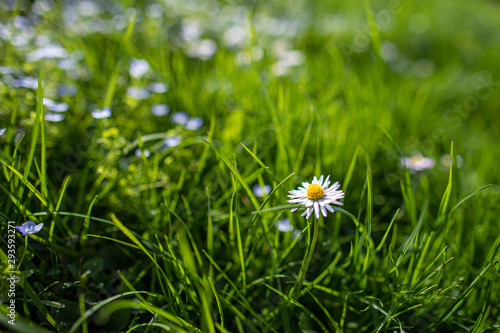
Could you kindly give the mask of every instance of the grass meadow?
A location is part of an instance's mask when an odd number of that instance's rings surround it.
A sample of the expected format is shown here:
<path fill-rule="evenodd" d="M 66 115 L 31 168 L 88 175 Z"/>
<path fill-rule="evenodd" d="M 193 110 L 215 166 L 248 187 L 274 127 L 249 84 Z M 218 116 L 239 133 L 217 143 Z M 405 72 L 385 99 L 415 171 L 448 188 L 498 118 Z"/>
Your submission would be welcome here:
<path fill-rule="evenodd" d="M 500 191 L 497 169 L 500 158 L 500 7 L 498 1 L 435 0 L 275 1 L 217 0 L 97 1 L 8 0 L 0 3 L 0 321 L 4 331 L 31 332 L 388 332 L 500 332 Z M 289 202 L 289 192 L 322 175 L 339 184 L 345 196 L 325 215 L 303 217 L 304 206 Z M 32 220 L 38 229 L 21 225 Z"/>

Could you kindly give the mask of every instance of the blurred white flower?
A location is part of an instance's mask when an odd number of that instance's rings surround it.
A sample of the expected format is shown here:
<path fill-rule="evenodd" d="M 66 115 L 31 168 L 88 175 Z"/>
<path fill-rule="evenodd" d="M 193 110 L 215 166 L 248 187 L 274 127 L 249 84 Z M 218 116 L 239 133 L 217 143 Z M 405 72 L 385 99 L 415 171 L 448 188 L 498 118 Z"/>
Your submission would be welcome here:
<path fill-rule="evenodd" d="M 280 56 L 280 60 L 284 65 L 288 67 L 297 66 L 305 62 L 305 56 L 302 51 L 298 50 L 292 50 L 284 53 Z"/>
<path fill-rule="evenodd" d="M 188 114 L 184 111 L 180 111 L 172 114 L 170 118 L 173 123 L 177 124 L 184 125 L 188 122 L 189 118 Z"/>
<path fill-rule="evenodd" d="M 182 24 L 180 32 L 181 38 L 185 41 L 193 41 L 199 38 L 200 37 L 202 32 L 200 24 L 198 22 L 194 21 L 184 20 Z"/>
<path fill-rule="evenodd" d="M 268 195 L 272 190 L 271 186 L 266 184 L 263 188 L 258 184 L 255 184 L 252 188 L 252 190 L 256 197 L 263 197 L 264 195 Z"/>
<path fill-rule="evenodd" d="M 49 45 L 39 48 L 32 52 L 27 55 L 27 60 L 30 62 L 34 62 L 43 59 L 50 58 L 48 59 L 59 58 L 66 58 L 69 54 L 66 49 L 62 48 L 61 46 L 55 45 Z"/>
<path fill-rule="evenodd" d="M 67 103 L 63 102 L 56 102 L 51 99 L 47 98 L 43 98 L 43 105 L 47 107 L 50 111 L 61 113 L 61 112 L 65 112 L 69 109 L 69 105 Z"/>
<path fill-rule="evenodd" d="M 151 83 L 149 88 L 151 92 L 156 93 L 165 93 L 168 89 L 169 88 L 168 84 L 159 82 L 155 82 Z"/>
<path fill-rule="evenodd" d="M 74 85 L 61 85 L 63 86 L 59 86 L 57 90 L 57 95 L 62 96 L 73 96 L 75 95 L 77 91 L 77 87 Z"/>
<path fill-rule="evenodd" d="M 174 136 L 167 137 L 164 141 L 164 145 L 168 147 L 175 147 L 179 145 L 182 141 L 179 136 L 173 135 Z"/>
<path fill-rule="evenodd" d="M 161 18 L 164 12 L 164 7 L 158 3 L 154 3 L 147 6 L 147 14 L 149 17 L 156 18 Z"/>
<path fill-rule="evenodd" d="M 284 65 L 282 62 L 278 61 L 272 65 L 270 70 L 272 75 L 276 77 L 282 76 L 288 73 L 289 71 L 289 67 Z"/>
<path fill-rule="evenodd" d="M 12 68 L 8 66 L 0 66 L 0 73 L 8 75 L 10 75 L 14 74 L 14 72 L 13 68 Z"/>
<path fill-rule="evenodd" d="M 258 46 L 254 46 L 251 50 L 246 50 L 240 51 L 236 54 L 235 58 L 235 62 L 240 65 L 244 65 L 249 64 L 253 61 L 252 60 L 256 61 L 260 60 L 263 56 L 263 50 L 259 47 Z"/>
<path fill-rule="evenodd" d="M 0 136 L 1 136 L 6 132 L 7 128 L 0 128 Z"/>
<path fill-rule="evenodd" d="M 38 87 L 38 81 L 36 78 L 28 77 L 21 77 L 21 78 L 13 80 L 12 85 L 15 87 L 22 87 L 32 89 L 37 89 Z"/>
<path fill-rule="evenodd" d="M 288 197 L 291 199 L 286 202 L 291 203 L 300 204 L 304 206 L 305 210 L 301 215 L 306 217 L 307 220 L 312 214 L 314 212 L 316 219 L 319 219 L 320 213 L 325 217 L 327 216 L 327 210 L 334 214 L 334 210 L 329 204 L 342 205 L 344 204 L 337 200 L 344 198 L 344 193 L 342 190 L 338 190 L 340 186 L 339 182 L 336 182 L 330 187 L 329 175 L 323 183 L 323 174 L 318 180 L 315 175 L 312 182 L 313 183 L 303 182 L 301 187 L 296 190 L 289 191 Z M 299 208 L 292 208 L 292 212 L 296 211 Z"/>
<path fill-rule="evenodd" d="M 149 63 L 146 60 L 142 59 L 132 59 L 131 64 L 130 62 L 129 72 L 132 77 L 138 79 L 142 78 L 149 71 L 150 67 Z"/>
<path fill-rule="evenodd" d="M 132 98 L 140 100 L 149 98 L 151 96 L 150 91 L 144 88 L 129 87 L 127 90 L 127 95 Z"/>
<path fill-rule="evenodd" d="M 292 236 L 295 240 L 297 237 L 301 237 L 297 240 L 300 240 L 304 237 L 301 235 L 302 231 L 300 230 L 295 230 L 292 235 Z"/>
<path fill-rule="evenodd" d="M 406 167 L 411 171 L 409 172 L 415 173 L 423 170 L 432 168 L 435 164 L 435 160 L 433 158 L 429 157 L 424 157 L 420 154 L 416 154 L 411 157 L 405 157 L 401 159 L 401 163 L 402 167 Z"/>
<path fill-rule="evenodd" d="M 141 157 L 142 155 L 142 151 L 139 147 L 135 152 L 135 154 L 137 157 Z M 147 159 L 150 155 L 150 154 L 149 150 L 145 149 L 144 151 L 144 155 Z"/>
<path fill-rule="evenodd" d="M 110 108 L 108 107 L 106 107 L 101 110 L 102 109 L 94 109 L 91 114 L 92 114 L 92 117 L 96 119 L 101 119 L 110 117 L 112 113 Z"/>
<path fill-rule="evenodd" d="M 193 117 L 195 118 L 191 118 L 185 123 L 184 128 L 188 130 L 194 131 L 200 129 L 203 124 L 203 119 L 200 117 Z"/>
<path fill-rule="evenodd" d="M 59 113 L 47 113 L 44 115 L 44 119 L 51 122 L 58 122 L 62 121 L 65 118 L 63 114 Z"/>
<path fill-rule="evenodd" d="M 112 18 L 111 23 L 112 25 L 115 29 L 120 31 L 126 28 L 128 22 L 124 15 L 120 15 L 122 14 L 117 14 Z"/>
<path fill-rule="evenodd" d="M 79 1 L 78 4 L 77 10 L 79 15 L 83 17 L 92 17 L 97 15 L 100 13 L 100 9 L 94 1 L 89 1 L 85 0 L 83 1 Z"/>
<path fill-rule="evenodd" d="M 153 104 L 151 108 L 151 112 L 154 116 L 159 117 L 165 116 L 166 115 L 170 112 L 168 105 L 162 104 Z"/>
<path fill-rule="evenodd" d="M 441 165 L 447 169 L 449 169 L 451 162 L 450 154 L 445 154 L 440 157 L 440 161 Z M 462 156 L 460 155 L 456 155 L 455 158 L 455 165 L 459 168 L 463 167 L 464 163 L 464 160 Z"/>
<path fill-rule="evenodd" d="M 305 56 L 303 52 L 299 50 L 291 50 L 287 41 L 281 40 L 276 40 L 271 47 L 271 53 L 279 60 L 273 64 L 270 70 L 274 76 L 282 76 L 289 73 L 291 67 L 300 65 L 305 62 Z"/>
<path fill-rule="evenodd" d="M 280 232 L 289 232 L 294 230 L 293 224 L 292 226 L 288 218 L 285 218 L 281 220 L 275 222 L 275 225 Z"/>
<path fill-rule="evenodd" d="M 58 61 L 57 65 L 60 69 L 67 70 L 71 70 L 76 68 L 76 63 L 73 59 L 67 58 L 66 59 L 62 59 L 59 61 Z"/>
<path fill-rule="evenodd" d="M 188 46 L 186 50 L 189 57 L 198 58 L 202 60 L 209 60 L 215 53 L 217 49 L 217 44 L 213 40 L 209 39 L 204 39 L 195 42 Z"/>
<path fill-rule="evenodd" d="M 399 50 L 396 44 L 391 41 L 387 40 L 385 40 L 381 42 L 381 56 L 384 60 L 385 62 L 389 62 L 393 61 L 397 59 L 399 55 Z"/>
<path fill-rule="evenodd" d="M 225 32 L 223 36 L 223 40 L 226 46 L 229 47 L 237 47 L 243 45 L 245 41 L 245 31 L 244 27 L 240 25 L 237 25 L 230 28 Z"/>

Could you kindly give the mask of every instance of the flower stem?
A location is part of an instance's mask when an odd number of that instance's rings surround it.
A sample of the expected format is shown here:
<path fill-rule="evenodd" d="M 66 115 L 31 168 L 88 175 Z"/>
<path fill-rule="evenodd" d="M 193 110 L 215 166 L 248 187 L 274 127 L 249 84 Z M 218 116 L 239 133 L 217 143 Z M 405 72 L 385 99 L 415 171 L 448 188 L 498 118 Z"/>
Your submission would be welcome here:
<path fill-rule="evenodd" d="M 308 246 L 303 263 L 300 269 L 297 281 L 290 291 L 289 295 L 292 299 L 296 293 L 301 290 L 300 289 L 304 280 L 309 266 L 313 255 L 317 240 L 319 231 L 319 220 L 313 220 L 312 224 L 313 228 L 312 236 L 310 231 L 311 227 L 311 223 L 307 219 L 308 225 Z"/>

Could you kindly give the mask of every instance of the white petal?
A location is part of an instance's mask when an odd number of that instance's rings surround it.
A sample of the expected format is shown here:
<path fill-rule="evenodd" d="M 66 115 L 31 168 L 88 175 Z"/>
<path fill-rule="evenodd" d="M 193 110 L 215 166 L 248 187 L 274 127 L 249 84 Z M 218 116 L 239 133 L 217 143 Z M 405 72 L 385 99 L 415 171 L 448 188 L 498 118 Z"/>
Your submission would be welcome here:
<path fill-rule="evenodd" d="M 321 187 L 323 183 L 323 175 L 321 175 L 318 182 Z"/>
<path fill-rule="evenodd" d="M 305 199 L 304 203 L 303 203 L 306 207 L 310 207 L 313 206 L 314 203 L 315 202 L 309 199 Z"/>
<path fill-rule="evenodd" d="M 334 209 L 328 204 L 325 205 L 326 209 L 327 209 L 332 213 L 334 213 Z"/>
<path fill-rule="evenodd" d="M 292 207 L 291 212 L 295 212 L 298 208 L 293 208 Z"/>
<path fill-rule="evenodd" d="M 327 215 L 327 212 L 324 206 L 320 206 L 321 212 L 324 217 L 328 216 Z"/>
<path fill-rule="evenodd" d="M 339 182 L 335 182 L 330 188 L 330 189 L 334 189 L 335 190 L 339 188 L 340 186 Z"/>
<path fill-rule="evenodd" d="M 327 189 L 330 182 L 329 180 L 330 176 L 331 175 L 328 175 L 323 185 L 323 188 L 326 189 Z"/>

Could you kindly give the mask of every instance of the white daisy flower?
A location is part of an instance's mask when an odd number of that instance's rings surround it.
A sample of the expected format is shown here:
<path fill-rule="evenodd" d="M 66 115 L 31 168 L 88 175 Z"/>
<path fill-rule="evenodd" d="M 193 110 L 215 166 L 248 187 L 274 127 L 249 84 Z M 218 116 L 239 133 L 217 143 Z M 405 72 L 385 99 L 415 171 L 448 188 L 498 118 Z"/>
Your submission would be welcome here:
<path fill-rule="evenodd" d="M 433 158 L 429 157 L 424 157 L 420 154 L 416 154 L 411 157 L 405 157 L 400 160 L 402 167 L 406 166 L 410 171 L 411 173 L 415 173 L 423 170 L 432 168 L 435 164 L 435 160 Z"/>
<path fill-rule="evenodd" d="M 330 186 L 329 175 L 323 183 L 323 174 L 318 180 L 315 175 L 311 183 L 303 182 L 301 187 L 296 190 L 289 191 L 290 195 L 287 196 L 291 198 L 286 202 L 290 203 L 301 204 L 305 206 L 305 211 L 300 215 L 305 217 L 308 219 L 312 214 L 314 212 L 316 219 L 319 219 L 320 211 L 325 218 L 327 215 L 327 210 L 334 214 L 334 210 L 329 204 L 342 205 L 344 204 L 337 200 L 344 198 L 344 193 L 342 190 L 338 190 L 340 186 L 339 181 Z M 299 208 L 292 208 L 292 212 L 296 211 Z"/>

